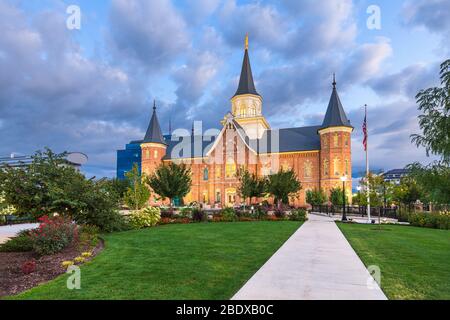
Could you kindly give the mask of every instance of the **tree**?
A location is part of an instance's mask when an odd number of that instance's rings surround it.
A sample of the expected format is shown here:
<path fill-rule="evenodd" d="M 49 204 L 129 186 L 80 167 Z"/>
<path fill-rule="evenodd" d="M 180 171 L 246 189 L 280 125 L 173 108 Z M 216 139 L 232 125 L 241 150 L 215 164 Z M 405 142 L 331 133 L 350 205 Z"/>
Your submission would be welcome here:
<path fill-rule="evenodd" d="M 332 188 L 330 191 L 330 202 L 334 205 L 343 205 L 343 192 L 342 188 L 336 187 L 338 188 Z M 346 195 L 345 198 L 345 203 L 348 204 L 348 199 Z"/>
<path fill-rule="evenodd" d="M 369 172 L 368 178 L 366 177 L 360 180 L 360 184 L 363 188 L 359 193 L 357 198 L 352 200 L 355 204 L 357 201 L 359 205 L 367 205 L 367 186 L 369 186 L 370 194 L 370 204 L 373 206 L 387 206 L 391 204 L 393 199 L 393 192 L 394 186 L 391 182 L 385 181 L 383 175 L 377 175 Z"/>
<path fill-rule="evenodd" d="M 327 200 L 327 196 L 323 189 L 315 189 L 313 190 L 308 190 L 306 193 L 306 202 L 313 206 L 316 205 L 320 205 L 324 204 Z"/>
<path fill-rule="evenodd" d="M 168 198 L 170 202 L 170 208 L 172 212 L 172 200 L 175 198 L 182 198 L 188 194 L 190 190 L 192 182 L 191 175 L 191 171 L 184 163 L 178 164 L 171 162 L 168 164 L 162 164 L 156 168 L 155 172 L 147 178 L 146 182 L 150 188 L 164 200 Z"/>
<path fill-rule="evenodd" d="M 426 166 L 424 166 L 417 162 L 406 166 L 409 170 L 409 177 L 414 180 L 423 192 L 422 197 L 428 201 L 440 204 L 450 204 L 450 168 L 442 162 L 434 162 Z"/>
<path fill-rule="evenodd" d="M 255 173 L 251 173 L 246 169 L 242 169 L 237 172 L 237 177 L 239 181 L 238 191 L 239 195 L 243 198 L 245 204 L 246 199 L 249 198 L 251 203 L 252 198 L 256 198 L 264 196 L 265 191 L 265 179 L 259 178 Z"/>
<path fill-rule="evenodd" d="M 412 142 L 419 146 L 425 147 L 427 155 L 432 154 L 439 155 L 444 163 L 448 165 L 450 162 L 450 58 L 441 64 L 440 69 L 440 76 L 442 87 L 435 87 L 422 90 L 416 95 L 416 100 L 419 106 L 418 109 L 424 113 L 419 116 L 419 125 L 423 133 L 422 135 L 418 134 L 411 135 Z"/>
<path fill-rule="evenodd" d="M 298 193 L 302 188 L 301 183 L 297 178 L 296 174 L 293 170 L 289 170 L 285 171 L 282 169 L 277 173 L 269 176 L 267 182 L 267 192 L 274 197 L 274 199 L 277 204 L 279 209 L 281 208 L 281 204 L 284 203 L 289 204 L 289 198 L 298 197 Z"/>
<path fill-rule="evenodd" d="M 132 170 L 126 173 L 125 172 L 126 179 L 128 182 L 129 186 L 124 196 L 124 200 L 127 206 L 135 210 L 139 210 L 143 208 L 146 204 L 150 196 L 150 192 L 149 188 L 145 185 L 144 180 L 139 172 L 138 164 L 134 164 Z"/>
<path fill-rule="evenodd" d="M 407 176 L 402 178 L 399 185 L 394 187 L 394 194 L 393 198 L 400 203 L 404 204 L 408 206 L 417 200 L 423 199 L 424 194 L 422 190 L 414 178 L 410 176 Z"/>
<path fill-rule="evenodd" d="M 6 166 L 0 169 L 0 192 L 3 196 L 6 204 L 14 207 L 17 215 L 32 215 L 37 218 L 46 215 L 51 215 L 55 213 L 72 218 L 78 223 L 85 224 L 92 224 L 98 226 L 105 231 L 113 231 L 121 228 L 123 220 L 117 210 L 117 203 L 114 198 L 104 187 L 103 183 L 87 179 L 73 167 L 67 165 L 65 158 L 66 153 L 56 154 L 47 148 L 44 152 L 38 151 L 34 154 L 30 165 L 17 168 Z"/>

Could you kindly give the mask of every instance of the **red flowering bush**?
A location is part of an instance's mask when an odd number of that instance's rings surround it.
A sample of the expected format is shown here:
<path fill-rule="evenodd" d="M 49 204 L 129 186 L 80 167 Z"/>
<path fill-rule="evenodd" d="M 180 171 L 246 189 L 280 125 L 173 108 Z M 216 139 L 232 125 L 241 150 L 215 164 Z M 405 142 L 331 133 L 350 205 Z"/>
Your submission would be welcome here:
<path fill-rule="evenodd" d="M 29 274 L 35 271 L 36 269 L 36 261 L 34 260 L 29 260 L 31 261 L 27 261 L 22 265 L 21 269 L 24 274 Z"/>
<path fill-rule="evenodd" d="M 39 227 L 31 232 L 31 236 L 33 241 L 33 250 L 40 255 L 47 255 L 56 253 L 62 250 L 73 241 L 77 234 L 77 226 L 69 220 L 59 216 L 53 217 L 44 216 L 38 219 L 40 223 Z"/>

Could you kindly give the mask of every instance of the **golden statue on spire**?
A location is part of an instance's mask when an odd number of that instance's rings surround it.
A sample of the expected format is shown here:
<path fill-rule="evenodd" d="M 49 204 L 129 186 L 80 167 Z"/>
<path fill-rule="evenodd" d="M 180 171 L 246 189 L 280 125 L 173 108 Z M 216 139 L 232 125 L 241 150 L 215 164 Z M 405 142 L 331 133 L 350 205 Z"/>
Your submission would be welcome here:
<path fill-rule="evenodd" d="M 245 50 L 248 50 L 248 33 L 246 33 L 245 40 Z"/>

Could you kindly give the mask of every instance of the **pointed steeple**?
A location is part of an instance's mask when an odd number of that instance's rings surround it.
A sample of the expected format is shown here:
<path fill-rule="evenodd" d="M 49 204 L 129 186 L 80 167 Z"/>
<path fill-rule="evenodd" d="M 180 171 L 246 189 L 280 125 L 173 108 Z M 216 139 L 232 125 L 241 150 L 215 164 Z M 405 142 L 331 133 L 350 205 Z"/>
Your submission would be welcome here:
<path fill-rule="evenodd" d="M 162 134 L 159 122 L 156 113 L 156 103 L 154 100 L 153 108 L 153 112 L 147 131 L 143 141 L 143 143 L 155 143 L 166 144 Z"/>
<path fill-rule="evenodd" d="M 322 126 L 322 128 L 340 126 L 352 127 L 346 115 L 340 100 L 337 92 L 336 85 L 335 74 L 333 74 L 333 81 L 332 85 L 333 87 L 332 92 L 328 106 Z"/>
<path fill-rule="evenodd" d="M 244 56 L 238 88 L 234 96 L 245 94 L 259 95 L 256 90 L 253 79 L 250 63 L 248 51 L 248 33 L 245 39 L 245 49 Z"/>

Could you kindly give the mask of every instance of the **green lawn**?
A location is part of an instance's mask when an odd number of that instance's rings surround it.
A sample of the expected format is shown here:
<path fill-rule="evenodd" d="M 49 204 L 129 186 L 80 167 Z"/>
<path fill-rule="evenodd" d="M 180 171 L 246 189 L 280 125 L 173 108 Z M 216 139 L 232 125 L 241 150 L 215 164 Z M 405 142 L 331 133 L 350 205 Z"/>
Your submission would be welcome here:
<path fill-rule="evenodd" d="M 375 226 L 356 224 L 337 224 L 366 266 L 371 265 L 378 265 L 381 270 L 381 287 L 389 299 L 450 299 L 450 231 L 406 226 L 382 226 L 382 231 Z"/>
<path fill-rule="evenodd" d="M 275 222 L 262 221 L 260 222 L 216 223 L 205 223 L 168 225 L 142 230 L 110 234 L 105 236 L 106 247 L 101 254 L 81 268 L 81 290 L 67 290 L 66 285 L 66 274 L 52 281 L 26 292 L 14 298 L 29 299 L 229 299 L 289 237 L 302 223 L 289 221 Z"/>

